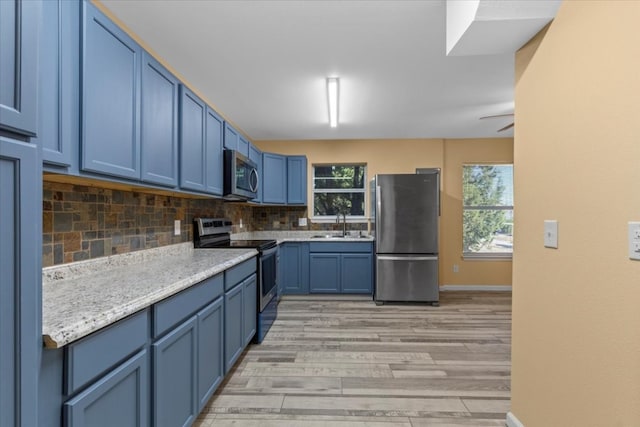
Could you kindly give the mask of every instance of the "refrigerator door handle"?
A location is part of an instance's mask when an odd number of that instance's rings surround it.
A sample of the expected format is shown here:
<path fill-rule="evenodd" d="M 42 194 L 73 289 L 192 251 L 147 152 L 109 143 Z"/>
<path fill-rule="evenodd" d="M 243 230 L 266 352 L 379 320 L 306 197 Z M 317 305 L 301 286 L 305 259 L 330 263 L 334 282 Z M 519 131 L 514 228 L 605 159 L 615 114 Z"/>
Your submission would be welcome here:
<path fill-rule="evenodd" d="M 403 261 L 433 261 L 438 260 L 438 256 L 391 256 L 379 255 L 376 257 L 380 260 Z"/>

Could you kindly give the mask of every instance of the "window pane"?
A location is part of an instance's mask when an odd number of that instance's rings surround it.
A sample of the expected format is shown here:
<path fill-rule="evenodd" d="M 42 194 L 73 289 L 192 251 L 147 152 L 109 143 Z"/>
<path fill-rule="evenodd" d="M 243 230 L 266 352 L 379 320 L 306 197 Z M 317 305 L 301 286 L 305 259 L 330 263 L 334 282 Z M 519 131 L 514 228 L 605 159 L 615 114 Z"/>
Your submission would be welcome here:
<path fill-rule="evenodd" d="M 513 248 L 513 210 L 493 210 L 489 209 L 485 210 L 471 209 L 463 211 L 463 252 L 468 253 L 511 253 Z"/>
<path fill-rule="evenodd" d="M 363 216 L 365 207 L 364 194 L 363 192 L 349 192 L 347 193 L 314 193 L 314 216 L 330 216 L 337 215 L 343 206 L 347 215 L 356 216 Z"/>
<path fill-rule="evenodd" d="M 513 206 L 513 165 L 470 165 L 463 167 L 463 206 Z"/>
<path fill-rule="evenodd" d="M 365 170 L 365 166 L 361 165 L 337 165 L 333 166 L 315 166 L 314 183 L 314 189 L 346 189 L 353 188 L 364 189 Z"/>

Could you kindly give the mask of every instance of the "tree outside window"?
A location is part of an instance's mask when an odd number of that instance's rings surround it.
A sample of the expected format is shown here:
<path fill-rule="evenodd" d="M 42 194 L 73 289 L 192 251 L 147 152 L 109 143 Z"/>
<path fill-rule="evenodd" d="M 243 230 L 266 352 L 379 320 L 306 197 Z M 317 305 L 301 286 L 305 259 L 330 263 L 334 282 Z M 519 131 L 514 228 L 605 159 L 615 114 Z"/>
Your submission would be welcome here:
<path fill-rule="evenodd" d="M 314 217 L 323 217 L 332 218 L 339 214 L 360 217 L 364 216 L 365 210 L 365 198 L 366 166 L 361 164 L 342 164 L 340 165 L 314 165 L 313 211 Z"/>
<path fill-rule="evenodd" d="M 513 245 L 513 165 L 476 165 L 463 165 L 463 253 L 465 257 L 511 257 Z"/>

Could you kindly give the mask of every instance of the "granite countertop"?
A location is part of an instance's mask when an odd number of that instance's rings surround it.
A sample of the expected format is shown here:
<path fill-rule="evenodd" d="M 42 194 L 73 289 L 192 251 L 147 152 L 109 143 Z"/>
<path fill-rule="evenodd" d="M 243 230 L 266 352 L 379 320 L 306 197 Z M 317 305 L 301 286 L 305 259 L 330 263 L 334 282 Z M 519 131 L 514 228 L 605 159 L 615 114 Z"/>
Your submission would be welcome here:
<path fill-rule="evenodd" d="M 50 267 L 43 269 L 43 339 L 46 348 L 59 348 L 68 344 L 193 285 L 257 255 L 257 251 L 250 249 L 194 249 L 191 242 L 175 245 Z"/>
<path fill-rule="evenodd" d="M 350 235 L 342 237 L 340 231 L 253 231 L 233 234 L 231 238 L 235 240 L 249 240 L 272 239 L 277 240 L 278 244 L 285 242 L 294 242 L 298 241 L 317 242 L 327 241 L 334 242 L 370 242 L 374 241 L 374 237 L 370 235 Z"/>

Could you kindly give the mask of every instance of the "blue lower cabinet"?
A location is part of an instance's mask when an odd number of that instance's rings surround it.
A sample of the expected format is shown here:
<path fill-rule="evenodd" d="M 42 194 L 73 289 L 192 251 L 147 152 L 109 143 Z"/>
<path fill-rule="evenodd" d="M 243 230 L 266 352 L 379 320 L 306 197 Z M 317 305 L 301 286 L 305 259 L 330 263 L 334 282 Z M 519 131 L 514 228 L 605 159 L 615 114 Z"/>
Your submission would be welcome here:
<path fill-rule="evenodd" d="M 280 248 L 279 280 L 282 284 L 278 286 L 282 289 L 282 294 L 309 294 L 309 243 L 283 243 Z"/>
<path fill-rule="evenodd" d="M 243 346 L 246 347 L 251 341 L 256 333 L 257 319 L 257 276 L 254 274 L 244 281 L 242 285 L 243 287 Z"/>
<path fill-rule="evenodd" d="M 371 254 L 350 253 L 341 255 L 341 289 L 342 293 L 353 293 L 372 294 L 373 272 L 373 258 Z"/>
<path fill-rule="evenodd" d="M 135 427 L 150 426 L 149 417 L 148 374 L 149 359 L 147 350 L 145 348 L 74 398 L 65 403 L 63 407 L 64 423 L 65 427 L 82 427 L 86 426 L 99 427 Z"/>
<path fill-rule="evenodd" d="M 310 293 L 373 294 L 373 252 L 372 244 L 368 242 L 338 243 L 310 242 L 309 271 Z"/>
<path fill-rule="evenodd" d="M 225 359 L 225 374 L 228 373 L 241 354 L 243 349 L 243 302 L 243 286 L 240 284 L 225 293 L 225 347 L 224 355 Z"/>
<path fill-rule="evenodd" d="M 222 381 L 224 374 L 224 297 L 219 297 L 218 299 L 197 313 L 198 357 L 198 412 L 201 411 Z"/>
<path fill-rule="evenodd" d="M 309 258 L 309 267 L 310 277 L 309 281 L 311 293 L 337 293 L 341 291 L 340 287 L 341 281 L 340 276 L 341 258 L 340 254 L 311 254 Z"/>
<path fill-rule="evenodd" d="M 173 427 L 190 425 L 195 419 L 197 415 L 196 379 L 197 323 L 197 318 L 195 315 L 152 345 L 153 357 L 153 380 L 152 384 L 153 396 L 153 426 L 158 427 Z M 109 424 L 113 426 L 120 424 Z"/>

